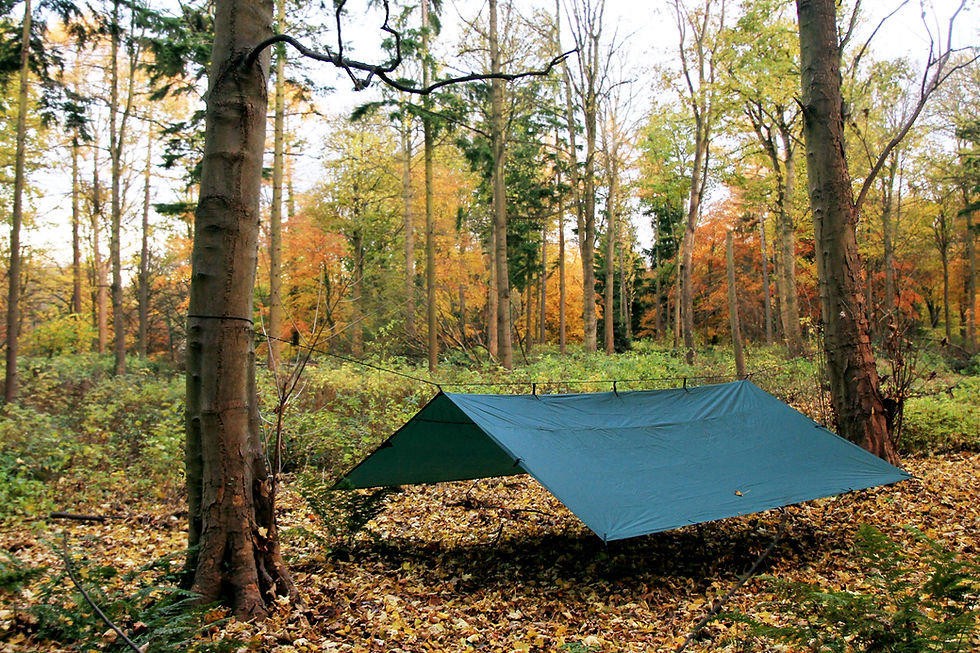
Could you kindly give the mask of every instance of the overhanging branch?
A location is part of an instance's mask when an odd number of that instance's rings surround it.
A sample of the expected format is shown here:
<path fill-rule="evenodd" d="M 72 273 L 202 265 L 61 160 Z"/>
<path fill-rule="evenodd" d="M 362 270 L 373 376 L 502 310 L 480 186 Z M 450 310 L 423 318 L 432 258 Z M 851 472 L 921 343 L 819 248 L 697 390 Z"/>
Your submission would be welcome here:
<path fill-rule="evenodd" d="M 383 65 L 366 63 L 346 58 L 341 55 L 330 51 L 320 52 L 307 47 L 293 37 L 282 34 L 271 37 L 258 44 L 246 57 L 243 64 L 247 68 L 254 65 L 261 53 L 270 46 L 279 43 L 289 44 L 304 56 L 319 61 L 328 63 L 348 71 L 354 83 L 355 90 L 363 90 L 370 85 L 372 78 L 376 77 L 390 87 L 403 92 L 419 95 L 428 95 L 438 89 L 449 85 L 471 81 L 498 79 L 510 81 L 527 77 L 548 75 L 554 67 L 561 63 L 577 50 L 571 50 L 554 57 L 543 69 L 518 73 L 476 73 L 443 79 L 421 88 L 396 80 L 388 75 L 400 65 L 402 60 L 397 32 L 386 25 L 382 29 L 395 35 L 396 41 L 396 57 L 391 61 Z M 356 70 L 368 73 L 365 77 L 359 78 L 352 73 Z"/>

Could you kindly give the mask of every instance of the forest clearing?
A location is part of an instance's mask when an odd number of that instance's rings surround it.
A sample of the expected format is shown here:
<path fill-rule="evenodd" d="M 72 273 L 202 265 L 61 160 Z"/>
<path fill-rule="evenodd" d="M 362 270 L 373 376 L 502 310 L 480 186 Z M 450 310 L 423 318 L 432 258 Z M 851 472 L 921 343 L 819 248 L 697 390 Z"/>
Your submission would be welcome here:
<path fill-rule="evenodd" d="M 662 0 L 641 12 L 626 0 L 387 0 L 312 4 L 286 0 L 104 1 L 0 1 L 0 209 L 10 228 L 1 248 L 3 377 L 0 413 L 0 647 L 4 651 L 806 651 L 967 651 L 980 649 L 977 470 L 980 460 L 980 357 L 976 210 L 980 209 L 980 55 L 976 0 L 874 3 L 821 0 Z"/>
<path fill-rule="evenodd" d="M 216 605 L 178 621 L 153 599 L 182 599 L 173 584 L 181 575 L 187 536 L 182 467 L 182 380 L 170 370 L 146 366 L 113 378 L 110 359 L 87 356 L 33 361 L 36 392 L 3 422 L 3 504 L 8 506 L 1 530 L 3 595 L 0 629 L 4 650 L 126 650 L 115 634 L 95 616 L 66 574 L 66 552 L 80 583 L 114 622 L 151 650 L 191 650 L 186 638 L 204 650 L 316 651 L 629 651 L 674 650 L 769 546 L 782 526 L 785 530 L 754 576 L 734 592 L 720 617 L 702 628 L 688 650 L 777 650 L 762 632 L 731 617 L 732 612 L 768 625 L 810 625 L 830 643 L 847 641 L 861 651 L 860 633 L 915 635 L 917 650 L 971 650 L 978 646 L 976 553 L 980 544 L 980 399 L 980 376 L 941 372 L 919 387 L 920 396 L 910 399 L 901 449 L 911 481 L 788 507 L 785 519 L 775 510 L 604 544 L 555 498 L 527 476 L 406 487 L 378 497 L 380 505 L 340 501 L 324 489 L 411 416 L 435 392 L 428 385 L 356 365 L 321 362 L 307 370 L 303 390 L 289 412 L 279 525 L 284 555 L 307 607 L 280 604 L 263 622 L 228 621 L 229 611 Z M 645 387 L 671 386 L 686 375 L 732 374 L 730 350 L 706 351 L 697 370 L 670 351 L 641 346 L 604 362 L 611 378 L 668 378 Z M 762 387 L 787 389 L 782 398 L 819 418 L 822 410 L 812 391 L 818 368 L 805 360 L 785 361 L 775 352 L 750 351 Z M 559 356 L 543 352 L 520 376 L 543 384 L 587 376 L 595 359 Z M 812 583 L 820 591 L 849 593 L 857 602 L 824 623 L 780 582 Z M 480 390 L 521 393 L 512 375 L 462 365 L 444 369 L 445 382 L 497 382 Z M 45 518 L 54 511 L 108 517 L 104 522 Z M 264 406 L 276 402 L 270 374 L 261 374 Z M 391 360 L 373 362 L 410 375 L 420 370 Z M 899 624 L 903 610 L 917 615 L 918 624 Z M 923 361 L 927 370 L 943 370 L 942 358 Z M 929 582 L 955 576 L 958 580 L 940 588 Z M 584 390 L 605 389 L 599 378 Z M 873 540 L 875 528 L 888 542 Z"/>

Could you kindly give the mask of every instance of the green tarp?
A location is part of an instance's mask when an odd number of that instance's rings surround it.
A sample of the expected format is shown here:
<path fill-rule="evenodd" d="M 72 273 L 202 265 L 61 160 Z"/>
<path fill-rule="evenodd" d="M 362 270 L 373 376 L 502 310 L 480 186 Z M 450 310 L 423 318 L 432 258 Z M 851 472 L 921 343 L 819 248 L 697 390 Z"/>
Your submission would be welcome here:
<path fill-rule="evenodd" d="M 748 381 L 671 390 L 553 395 L 488 395 L 441 393 L 343 479 L 357 488 L 459 480 L 530 473 L 603 540 L 622 539 L 905 480 L 910 475 L 827 430 Z"/>

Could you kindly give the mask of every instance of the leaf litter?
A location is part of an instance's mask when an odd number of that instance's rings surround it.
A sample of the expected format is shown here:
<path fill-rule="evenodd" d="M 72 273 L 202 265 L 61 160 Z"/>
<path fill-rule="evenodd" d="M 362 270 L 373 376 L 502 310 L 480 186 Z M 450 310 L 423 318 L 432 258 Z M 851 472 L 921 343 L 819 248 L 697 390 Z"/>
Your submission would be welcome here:
<path fill-rule="evenodd" d="M 228 612 L 217 608 L 209 616 L 216 624 L 200 640 L 240 639 L 244 651 L 408 652 L 425 651 L 670 651 L 676 648 L 717 598 L 722 597 L 772 540 L 780 517 L 773 511 L 604 544 L 532 478 L 517 477 L 405 487 L 349 546 L 339 546 L 299 495 L 283 485 L 280 526 L 283 549 L 309 610 L 303 614 L 282 600 L 264 622 L 220 621 Z M 915 479 L 896 485 L 791 506 L 789 529 L 761 570 L 783 580 L 815 582 L 834 589 L 865 590 L 864 571 L 852 551 L 854 534 L 859 524 L 872 524 L 912 551 L 915 528 L 948 549 L 974 559 L 980 546 L 980 453 L 959 453 L 905 461 Z M 113 566 L 119 573 L 112 578 L 92 577 L 85 581 L 125 589 L 125 574 L 161 556 L 179 554 L 187 540 L 178 496 L 139 507 L 145 512 L 124 521 L 99 522 L 2 522 L 0 547 L 23 563 L 59 574 L 60 562 L 53 544 L 64 531 L 81 566 Z M 0 652 L 77 650 L 72 642 L 39 641 L 28 608 L 44 575 L 15 594 L 0 592 Z M 739 590 L 728 606 L 762 621 L 779 619 L 769 611 L 775 598 L 765 582 L 754 578 Z M 741 624 L 723 621 L 711 622 L 687 650 L 749 650 L 739 643 Z M 127 505 L 103 503 L 86 507 L 94 512 L 128 514 Z M 107 637 L 89 650 L 110 649 L 113 638 Z"/>

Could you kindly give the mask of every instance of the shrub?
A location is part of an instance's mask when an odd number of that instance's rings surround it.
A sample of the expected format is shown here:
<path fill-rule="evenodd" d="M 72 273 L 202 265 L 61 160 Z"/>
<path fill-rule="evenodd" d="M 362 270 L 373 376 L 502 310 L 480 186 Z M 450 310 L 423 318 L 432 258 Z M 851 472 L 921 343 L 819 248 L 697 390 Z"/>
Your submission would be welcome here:
<path fill-rule="evenodd" d="M 224 622 L 224 612 L 197 603 L 197 595 L 175 587 L 181 563 L 174 564 L 179 554 L 160 559 L 127 574 L 120 574 L 114 566 L 94 566 L 74 563 L 73 570 L 76 579 L 98 608 L 138 646 L 149 653 L 162 653 L 172 651 L 234 651 L 243 643 L 232 639 L 210 642 L 200 637 L 203 632 Z M 87 600 L 70 579 L 66 569 L 52 574 L 30 596 L 30 603 L 22 609 L 30 617 L 14 621 L 12 626 L 38 642 L 56 643 L 65 650 L 86 651 L 96 650 L 127 651 L 132 650 L 96 613 Z M 29 566 L 13 558 L 0 562 L 0 579 L 15 578 L 18 582 L 0 585 L 17 600 L 24 580 L 44 574 L 50 570 Z"/>
<path fill-rule="evenodd" d="M 334 548 L 347 551 L 353 547 L 355 537 L 366 528 L 367 524 L 384 510 L 387 499 L 401 491 L 398 487 L 383 487 L 370 490 L 355 490 L 348 488 L 334 488 L 332 484 L 314 475 L 304 475 L 299 478 L 299 491 L 315 514 L 320 518 L 321 522 L 337 543 Z"/>
<path fill-rule="evenodd" d="M 4 506 L 3 512 L 33 514 L 50 507 L 49 495 L 51 488 L 68 468 L 79 449 L 71 445 L 72 440 L 52 416 L 37 411 L 30 407 L 13 404 L 5 408 L 5 412 L 0 421 L 0 506 Z"/>
<path fill-rule="evenodd" d="M 790 645 L 795 650 L 826 651 L 872 651 L 910 653 L 926 651 L 965 651 L 975 649 L 971 637 L 977 625 L 980 566 L 964 556 L 946 550 L 935 541 L 913 531 L 920 545 L 919 551 L 905 552 L 900 544 L 890 539 L 873 527 L 863 525 L 857 533 L 856 548 L 861 568 L 867 575 L 850 588 L 832 589 L 810 583 L 786 581 L 766 576 L 778 600 L 764 607 L 776 614 L 781 625 L 765 623 L 742 613 L 729 613 L 718 617 L 748 624 L 751 637 Z"/>
<path fill-rule="evenodd" d="M 903 430 L 899 444 L 901 453 L 937 453 L 961 450 L 980 450 L 980 381 L 979 377 L 963 377 L 948 393 L 910 398 L 905 407 Z"/>

